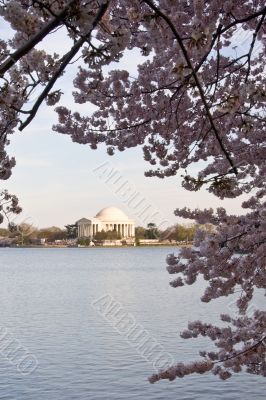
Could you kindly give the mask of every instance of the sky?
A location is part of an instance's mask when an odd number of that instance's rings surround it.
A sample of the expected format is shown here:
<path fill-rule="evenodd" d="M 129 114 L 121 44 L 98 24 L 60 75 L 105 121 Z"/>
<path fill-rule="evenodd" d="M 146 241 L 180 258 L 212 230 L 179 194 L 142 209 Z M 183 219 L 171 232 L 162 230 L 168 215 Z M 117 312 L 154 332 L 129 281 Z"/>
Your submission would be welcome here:
<path fill-rule="evenodd" d="M 9 180 L 0 182 L 0 189 L 8 189 L 10 193 L 17 194 L 24 212 L 13 221 L 18 223 L 27 222 L 39 228 L 53 226 L 63 227 L 67 224 L 73 223 L 83 217 L 89 218 L 95 216 L 99 210 L 105 207 L 114 206 L 121 208 L 129 217 L 135 219 L 137 225 L 146 226 L 148 222 L 155 222 L 163 227 L 169 226 L 182 221 L 173 214 L 174 209 L 185 207 L 195 208 L 224 207 L 231 213 L 241 213 L 241 199 L 227 199 L 222 201 L 203 189 L 199 192 L 188 192 L 181 187 L 181 172 L 176 176 L 164 179 L 144 177 L 144 171 L 149 169 L 150 165 L 144 161 L 141 148 L 129 149 L 121 153 L 117 152 L 113 157 L 107 155 L 104 146 L 92 151 L 89 146 L 73 143 L 68 135 L 59 134 L 52 131 L 52 125 L 57 122 L 57 117 L 52 108 L 43 105 L 34 121 L 22 132 L 18 132 L 9 137 L 11 142 L 7 149 L 8 154 L 15 157 L 17 163 Z M 92 112 L 92 106 L 88 104 L 84 105 L 74 104 L 72 98 L 72 82 L 76 69 L 75 63 L 67 69 L 65 74 L 60 80 L 56 87 L 62 89 L 64 96 L 61 104 L 85 114 Z M 113 169 L 120 177 L 120 181 L 131 187 L 134 193 L 138 193 L 138 198 L 143 200 L 139 206 L 129 204 L 121 194 L 117 192 L 118 187 L 102 178 L 100 172 L 106 162 L 106 168 Z M 68 47 L 68 43 L 63 33 L 59 31 L 56 37 L 45 41 L 41 44 L 47 51 L 59 53 Z M 137 64 L 142 59 L 138 53 L 127 54 L 119 65 L 123 68 L 129 70 L 133 75 Z M 0 19 L 0 37 L 6 37 L 10 35 L 10 31 Z"/>

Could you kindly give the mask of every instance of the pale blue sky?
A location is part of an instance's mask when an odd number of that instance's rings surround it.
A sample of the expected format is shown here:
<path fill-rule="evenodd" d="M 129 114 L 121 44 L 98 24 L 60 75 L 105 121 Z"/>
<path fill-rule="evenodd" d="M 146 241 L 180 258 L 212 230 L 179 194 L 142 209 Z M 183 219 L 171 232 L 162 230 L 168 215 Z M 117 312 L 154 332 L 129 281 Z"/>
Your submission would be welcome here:
<path fill-rule="evenodd" d="M 72 143 L 70 136 L 54 133 L 51 128 L 53 123 L 57 122 L 56 113 L 50 108 L 42 106 L 36 119 L 21 133 L 17 133 L 10 137 L 11 143 L 8 149 L 8 154 L 16 156 L 17 164 L 9 181 L 1 181 L 0 187 L 18 195 L 24 213 L 18 218 L 19 222 L 25 220 L 39 227 L 45 227 L 54 225 L 62 227 L 67 223 L 71 223 L 82 217 L 94 216 L 101 208 L 109 206 L 117 206 L 124 210 L 130 217 L 135 218 L 139 224 L 145 225 L 146 221 L 141 218 L 138 219 L 135 210 L 127 207 L 115 193 L 92 170 L 106 161 L 111 162 L 114 167 L 122 173 L 124 180 L 128 180 L 145 200 L 145 204 L 150 204 L 152 210 L 158 210 L 161 219 L 169 220 L 169 225 L 179 221 L 173 214 L 173 210 L 178 207 L 210 207 L 223 206 L 231 212 L 237 213 L 241 211 L 239 199 L 221 201 L 203 189 L 201 192 L 193 193 L 183 190 L 180 185 L 181 180 L 178 176 L 164 179 L 144 177 L 144 171 L 149 168 L 149 164 L 144 162 L 141 149 L 130 149 L 111 157 L 106 154 L 104 146 L 97 150 L 91 150 L 89 146 Z M 72 88 L 71 84 L 76 66 L 70 66 L 61 81 L 60 86 L 65 95 L 61 103 L 83 113 L 92 111 L 90 105 L 74 105 L 71 96 Z M 69 44 L 59 31 L 57 38 L 43 44 L 46 50 L 61 52 Z M 128 69 L 133 75 L 139 55 L 135 53 L 131 55 L 127 54 L 123 61 L 123 68 Z M 5 29 L 0 20 L 0 37 L 5 37 L 9 32 Z"/>

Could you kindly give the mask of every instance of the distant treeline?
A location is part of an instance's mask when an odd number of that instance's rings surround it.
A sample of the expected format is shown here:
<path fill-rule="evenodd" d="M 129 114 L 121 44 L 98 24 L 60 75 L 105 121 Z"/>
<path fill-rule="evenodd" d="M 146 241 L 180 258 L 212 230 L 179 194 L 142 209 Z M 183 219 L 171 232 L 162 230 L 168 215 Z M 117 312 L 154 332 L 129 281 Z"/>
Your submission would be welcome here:
<path fill-rule="evenodd" d="M 51 243 L 55 242 L 57 240 L 65 240 L 69 238 L 69 233 L 67 229 L 62 229 L 58 227 L 50 227 L 41 229 L 37 229 L 37 228 L 25 223 L 21 223 L 23 224 L 10 226 L 9 229 L 0 228 L 0 237 L 8 238 L 11 239 L 13 244 L 25 245 L 32 244 L 36 244 L 44 238 L 46 242 Z"/>
<path fill-rule="evenodd" d="M 139 226 L 135 228 L 135 236 L 137 240 L 144 239 L 158 239 L 161 241 L 170 240 L 168 241 L 183 242 L 192 242 L 196 231 L 199 227 L 203 227 L 202 225 L 194 224 L 185 225 L 183 224 L 176 224 L 164 230 L 159 230 L 154 223 L 149 223 L 146 228 Z M 214 228 L 210 225 L 204 225 L 204 229 L 210 230 Z"/>
<path fill-rule="evenodd" d="M 34 244 L 39 242 L 44 239 L 46 243 L 53 243 L 56 241 L 62 241 L 77 238 L 77 224 L 72 224 L 66 225 L 64 229 L 55 226 L 46 228 L 39 229 L 29 224 L 24 223 L 19 225 L 10 225 L 8 229 L 0 228 L 0 237 L 11 239 L 13 243 L 21 245 Z M 192 242 L 195 232 L 199 225 L 195 224 L 186 225 L 182 224 L 176 224 L 164 230 L 159 230 L 155 224 L 151 222 L 146 227 L 139 226 L 135 228 L 135 235 L 136 241 L 143 239 L 157 239 L 161 241 L 170 240 L 168 241 L 183 242 Z M 94 236 L 94 240 L 98 241 L 109 240 L 118 240 L 122 239 L 120 234 L 116 231 L 100 231 Z M 88 238 L 79 238 L 79 243 L 82 244 L 89 240 Z M 214 228 L 210 225 L 204 225 L 204 229 L 212 230 Z"/>

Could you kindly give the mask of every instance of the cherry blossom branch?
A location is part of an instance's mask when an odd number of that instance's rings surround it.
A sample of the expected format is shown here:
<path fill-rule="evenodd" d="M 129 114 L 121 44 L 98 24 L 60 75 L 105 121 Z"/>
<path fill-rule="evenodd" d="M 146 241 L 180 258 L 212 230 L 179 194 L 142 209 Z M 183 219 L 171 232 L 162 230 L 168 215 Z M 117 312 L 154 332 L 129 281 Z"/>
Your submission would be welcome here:
<path fill-rule="evenodd" d="M 105 13 L 109 5 L 109 1 L 105 2 L 99 9 L 95 18 L 92 24 L 92 27 L 86 37 L 82 37 L 76 42 L 68 53 L 63 57 L 62 62 L 59 68 L 55 73 L 37 100 L 30 112 L 30 116 L 20 125 L 19 130 L 22 131 L 33 119 L 42 103 L 47 96 L 54 85 L 69 63 L 75 56 L 85 42 L 90 36 L 93 30 L 97 25 Z"/>
<path fill-rule="evenodd" d="M 64 19 L 62 19 L 62 21 L 63 25 L 64 25 L 71 30 L 80 37 L 84 38 L 86 42 L 90 43 L 86 37 L 87 36 L 82 35 L 74 26 Z M 56 18 L 57 17 L 55 13 L 52 11 L 50 7 L 49 7 L 45 4 L 43 4 L 43 2 L 38 0 L 34 0 L 34 3 L 38 4 L 40 7 L 46 9 L 50 14 Z"/>
<path fill-rule="evenodd" d="M 246 76 L 245 81 L 247 83 L 251 68 L 251 58 L 254 47 L 258 33 L 260 29 L 262 26 L 266 14 L 264 13 L 261 18 L 257 26 L 253 35 L 253 37 L 249 52 L 247 56 L 248 58 L 248 70 Z"/>
<path fill-rule="evenodd" d="M 258 17 L 266 14 L 266 6 L 264 7 L 256 12 L 256 13 L 251 14 L 246 17 L 241 19 L 236 19 L 235 17 L 235 21 L 224 27 L 221 31 L 222 34 L 229 30 L 231 28 L 235 26 L 235 25 L 242 24 Z"/>
<path fill-rule="evenodd" d="M 17 61 L 27 54 L 41 41 L 54 29 L 57 27 L 66 16 L 71 6 L 77 2 L 75 0 L 71 0 L 68 4 L 55 18 L 50 21 L 38 32 L 31 38 L 26 43 L 13 53 L 9 57 L 9 58 L 0 65 L 0 76 L 3 76 L 12 66 L 16 64 Z"/>
<path fill-rule="evenodd" d="M 213 120 L 207 101 L 205 97 L 204 92 L 197 75 L 181 38 L 175 27 L 169 17 L 162 12 L 158 7 L 154 5 L 152 1 L 148 0 L 143 1 L 151 7 L 157 14 L 163 18 L 168 25 L 172 31 L 181 49 L 188 66 L 192 70 L 192 75 L 198 88 L 202 102 L 203 102 L 210 124 L 221 149 L 232 168 L 233 172 L 237 175 L 238 173 L 237 169 L 234 164 L 220 137 L 217 129 Z"/>
<path fill-rule="evenodd" d="M 132 125 L 119 128 L 109 129 L 111 128 L 107 129 L 102 128 L 97 130 L 98 129 L 94 129 L 90 128 L 88 129 L 92 132 L 114 132 L 128 130 L 136 128 L 142 126 L 146 124 L 148 124 L 152 121 L 149 119 L 144 121 L 143 121 L 139 123 L 133 124 Z"/>

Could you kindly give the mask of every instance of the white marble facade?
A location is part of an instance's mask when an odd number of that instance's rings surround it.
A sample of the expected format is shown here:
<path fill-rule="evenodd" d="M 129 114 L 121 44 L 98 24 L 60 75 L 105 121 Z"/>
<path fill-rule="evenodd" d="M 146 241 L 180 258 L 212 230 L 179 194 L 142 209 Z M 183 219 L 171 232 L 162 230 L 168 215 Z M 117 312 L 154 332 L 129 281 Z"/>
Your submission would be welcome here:
<path fill-rule="evenodd" d="M 77 221 L 78 229 L 78 237 L 88 237 L 93 238 L 97 232 L 106 231 L 111 231 L 115 230 L 120 234 L 122 238 L 129 238 L 135 236 L 135 224 L 134 220 L 128 218 L 128 217 L 123 211 L 118 208 L 114 207 L 107 207 L 98 212 L 95 217 L 87 219 L 88 218 L 83 218 Z"/>

